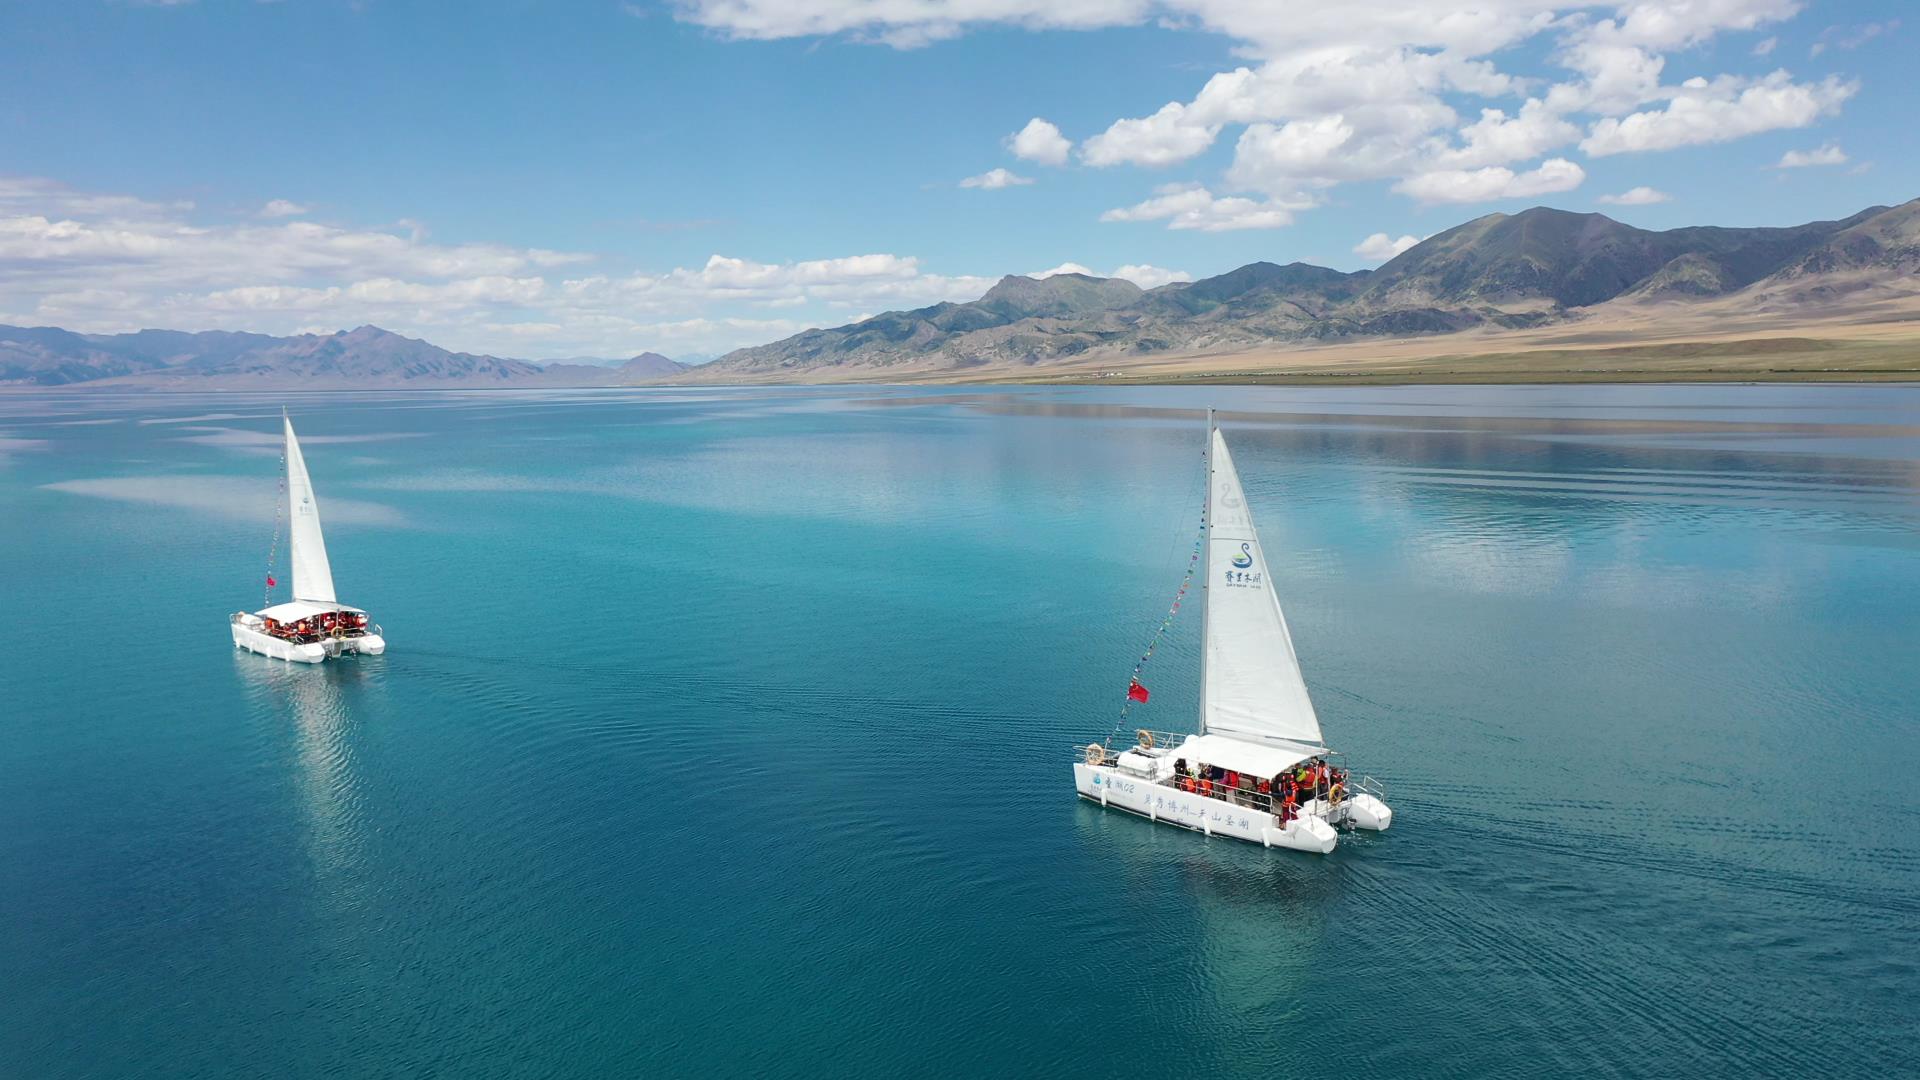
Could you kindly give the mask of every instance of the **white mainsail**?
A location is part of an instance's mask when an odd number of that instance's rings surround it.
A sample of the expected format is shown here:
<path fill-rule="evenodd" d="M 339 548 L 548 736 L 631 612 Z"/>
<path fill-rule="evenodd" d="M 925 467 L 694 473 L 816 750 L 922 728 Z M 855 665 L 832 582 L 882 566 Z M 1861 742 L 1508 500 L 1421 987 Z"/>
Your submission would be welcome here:
<path fill-rule="evenodd" d="M 293 600 L 330 604 L 337 603 L 313 488 L 290 418 L 284 418 L 288 497 L 291 520 L 289 541 Z"/>
<path fill-rule="evenodd" d="M 1212 430 L 1207 520 L 1207 578 L 1201 731 L 1319 747 L 1322 735 L 1239 480 L 1221 432 Z"/>

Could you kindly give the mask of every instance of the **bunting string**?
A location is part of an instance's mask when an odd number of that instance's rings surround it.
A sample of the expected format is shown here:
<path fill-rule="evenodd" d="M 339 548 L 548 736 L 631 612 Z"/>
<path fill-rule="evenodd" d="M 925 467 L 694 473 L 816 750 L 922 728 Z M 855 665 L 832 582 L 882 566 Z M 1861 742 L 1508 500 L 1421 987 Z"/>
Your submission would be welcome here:
<path fill-rule="evenodd" d="M 1113 734 L 1108 737 L 1108 747 L 1126 725 L 1134 700 L 1132 690 L 1139 682 L 1142 673 L 1177 616 L 1197 570 L 1206 537 L 1207 523 L 1203 512 L 1200 520 L 1187 566 L 1179 587 L 1163 620 L 1154 632 L 1146 648 L 1132 671 L 1125 698 Z"/>
<path fill-rule="evenodd" d="M 284 515 L 287 491 L 285 450 L 283 445 L 280 460 L 272 539 L 264 579 L 265 583 L 262 609 L 272 606 L 271 596 L 275 584 L 274 569 L 277 553 L 280 525 Z"/>

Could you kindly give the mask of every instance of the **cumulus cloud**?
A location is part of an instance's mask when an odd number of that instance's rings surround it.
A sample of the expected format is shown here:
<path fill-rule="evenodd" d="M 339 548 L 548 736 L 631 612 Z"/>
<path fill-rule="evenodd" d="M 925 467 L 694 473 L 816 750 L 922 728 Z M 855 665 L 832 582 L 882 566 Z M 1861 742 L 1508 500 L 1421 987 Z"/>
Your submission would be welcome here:
<path fill-rule="evenodd" d="M 600 260 L 587 254 L 484 243 L 435 243 L 416 222 L 395 229 L 335 226 L 290 219 L 261 220 L 257 208 L 227 220 L 200 218 L 190 203 L 81 192 L 44 179 L 0 179 L 0 310 L 13 320 L 102 333 L 158 327 L 295 333 L 374 323 L 452 348 L 509 355 L 616 355 L 655 347 L 711 352 L 779 337 L 810 325 L 846 321 L 846 312 L 976 298 L 992 284 L 991 278 L 928 273 L 915 258 L 885 253 L 775 263 L 716 253 L 700 265 L 657 272 L 583 272 Z"/>
<path fill-rule="evenodd" d="M 1837 144 L 1829 143 L 1814 149 L 1805 151 L 1793 150 L 1787 151 L 1779 160 L 1775 167 L 1781 169 L 1845 165 L 1850 159 Z"/>
<path fill-rule="evenodd" d="M 1648 186 L 1637 186 L 1619 194 L 1604 194 L 1599 196 L 1596 201 L 1601 204 L 1626 206 L 1647 205 L 1671 201 L 1672 195 Z"/>
<path fill-rule="evenodd" d="M 1396 239 L 1384 232 L 1378 232 L 1368 236 L 1352 249 L 1354 253 L 1371 262 L 1379 263 L 1389 260 L 1418 244 L 1420 239 L 1410 234 L 1403 235 Z"/>
<path fill-rule="evenodd" d="M 1139 222 L 1165 220 L 1169 229 L 1216 232 L 1284 227 L 1294 222 L 1293 210 L 1301 208 L 1272 200 L 1257 200 L 1241 197 L 1219 197 L 1196 183 L 1163 186 L 1154 197 L 1129 207 L 1112 209 L 1102 213 L 1100 220 L 1107 222 Z"/>
<path fill-rule="evenodd" d="M 1020 131 L 1008 137 L 1007 145 L 1016 157 L 1045 165 L 1058 167 L 1066 164 L 1072 144 L 1053 123 L 1035 116 Z"/>
<path fill-rule="evenodd" d="M 1475 170 L 1437 170 L 1411 176 L 1395 185 L 1395 190 L 1428 204 L 1485 202 L 1504 199 L 1527 198 L 1570 190 L 1579 186 L 1585 180 L 1585 172 L 1580 166 L 1564 158 L 1553 158 L 1532 170 L 1518 173 L 1504 166 L 1490 166 Z"/>
<path fill-rule="evenodd" d="M 1116 119 L 1078 148 L 1087 166 L 1164 168 L 1195 160 L 1224 138 L 1233 139 L 1234 157 L 1223 179 L 1229 195 L 1258 194 L 1288 210 L 1326 188 L 1349 182 L 1396 180 L 1409 192 L 1564 190 L 1569 170 L 1511 172 L 1577 143 L 1590 155 L 1673 148 L 1805 124 L 1834 111 L 1854 90 L 1842 80 L 1796 85 L 1782 73 L 1757 80 L 1733 74 L 1669 85 L 1668 55 L 1701 48 L 1721 34 L 1755 32 L 1799 14 L 1806 0 L 1476 0 L 1371 0 L 1363 4 L 1250 3 L 1245 0 L 862 0 L 678 0 L 677 17 L 735 37 L 770 38 L 836 35 L 905 48 L 983 28 L 1077 30 L 1157 24 L 1223 35 L 1244 64 L 1210 76 L 1194 95 Z M 1563 77 L 1520 76 L 1501 67 L 1538 59 L 1565 72 Z M 1049 123 L 1048 156 L 1021 156 L 1055 165 L 1065 160 L 1065 141 Z M 1830 34 L 1835 46 L 1883 34 L 1892 23 Z M 1757 56 L 1774 51 L 1771 37 L 1752 49 Z"/>
<path fill-rule="evenodd" d="M 1025 276 L 1042 279 L 1060 274 L 1079 274 L 1093 277 L 1116 278 L 1128 280 L 1144 289 L 1150 289 L 1174 282 L 1185 282 L 1193 280 L 1192 275 L 1184 271 L 1167 269 L 1146 264 L 1125 264 L 1104 275 L 1078 262 L 1066 262 L 1048 269 L 1031 273 Z"/>
<path fill-rule="evenodd" d="M 1531 160 L 1547 152 L 1578 141 L 1582 133 L 1579 127 L 1552 111 L 1540 99 L 1529 99 L 1513 117 L 1496 108 L 1482 109 L 1480 120 L 1459 129 L 1459 135 L 1464 145 L 1443 152 L 1436 158 L 1436 164 L 1451 168 L 1470 168 Z"/>
<path fill-rule="evenodd" d="M 1684 81 L 1662 109 L 1637 112 L 1622 118 L 1603 118 L 1595 123 L 1580 148 L 1594 157 L 1722 142 L 1770 130 L 1806 127 L 1821 117 L 1835 113 L 1860 88 L 1857 83 L 1833 75 L 1818 83 L 1795 83 L 1783 69 L 1755 81 L 1728 75 L 1711 80 L 1698 77 Z"/>
<path fill-rule="evenodd" d="M 1188 159 L 1201 153 L 1209 147 L 1219 132 L 1219 124 L 1192 123 L 1185 106 L 1170 102 L 1150 117 L 1117 120 L 1105 131 L 1087 140 L 1081 149 L 1082 158 L 1089 166 L 1102 167 L 1124 164 L 1164 166 Z"/>
<path fill-rule="evenodd" d="M 994 190 L 1013 186 L 1034 184 L 1034 179 L 1015 174 L 1004 168 L 997 167 L 982 174 L 965 178 L 959 181 L 958 187 Z"/>
<path fill-rule="evenodd" d="M 282 218 L 303 216 L 310 212 L 310 206 L 283 199 L 272 199 L 263 205 L 257 215 L 264 218 Z"/>

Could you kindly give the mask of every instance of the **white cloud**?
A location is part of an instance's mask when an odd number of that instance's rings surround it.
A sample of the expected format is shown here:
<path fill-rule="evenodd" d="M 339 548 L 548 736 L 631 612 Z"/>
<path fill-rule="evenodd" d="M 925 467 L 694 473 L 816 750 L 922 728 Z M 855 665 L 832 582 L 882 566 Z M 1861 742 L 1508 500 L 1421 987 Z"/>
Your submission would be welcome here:
<path fill-rule="evenodd" d="M 265 218 L 281 218 L 302 216 L 310 212 L 310 206 L 283 199 L 273 199 L 264 204 L 259 211 L 258 216 Z"/>
<path fill-rule="evenodd" d="M 1755 44 L 1751 51 L 1752 55 L 1758 57 L 1770 56 L 1778 44 L 1778 37 L 1770 36 Z"/>
<path fill-rule="evenodd" d="M 1665 108 L 1634 113 L 1623 118 L 1604 118 L 1595 123 L 1580 147 L 1590 155 L 1599 156 L 1722 142 L 1770 130 L 1805 127 L 1823 116 L 1833 114 L 1858 91 L 1858 84 L 1832 75 L 1818 83 L 1794 83 L 1783 69 L 1755 81 L 1733 76 L 1689 79 L 1673 92 Z"/>
<path fill-rule="evenodd" d="M 997 167 L 982 174 L 965 178 L 959 181 L 958 187 L 994 190 L 1013 186 L 1034 184 L 1034 179 L 1015 174 L 1004 168 Z"/>
<path fill-rule="evenodd" d="M 1021 130 L 1007 138 L 1007 144 L 1016 157 L 1045 165 L 1058 167 L 1066 164 L 1072 143 L 1062 135 L 1057 125 L 1035 116 Z"/>
<path fill-rule="evenodd" d="M 1829 26 L 1820 34 L 1818 40 L 1809 48 L 1809 55 L 1818 56 L 1830 46 L 1846 50 L 1856 49 L 1877 37 L 1897 30 L 1902 23 L 1896 18 L 1883 23 L 1869 23 L 1856 26 Z"/>
<path fill-rule="evenodd" d="M 1368 236 L 1352 249 L 1354 253 L 1371 262 L 1384 262 L 1395 257 L 1419 243 L 1419 238 L 1411 235 L 1403 235 L 1396 239 L 1383 232 L 1378 232 Z"/>
<path fill-rule="evenodd" d="M 958 36 L 973 27 L 996 24 L 1033 29 L 1093 29 L 1134 24 L 1154 8 L 1147 0 L 1062 0 L 1053 4 L 1040 0 L 915 0 L 695 0 L 677 0 L 673 5 L 677 19 L 721 32 L 733 38 L 763 40 L 839 35 L 900 48 L 914 48 Z"/>
<path fill-rule="evenodd" d="M 1671 201 L 1672 195 L 1648 186 L 1637 186 L 1619 194 L 1604 194 L 1597 197 L 1596 201 L 1601 204 L 1612 205 L 1631 206 L 1657 204 Z"/>
<path fill-rule="evenodd" d="M 417 223 L 404 223 L 402 232 L 291 220 L 262 222 L 257 208 L 227 220 L 198 220 L 189 203 L 83 193 L 43 179 L 0 178 L 0 311 L 19 314 L 13 321 L 59 325 L 80 331 L 116 332 L 148 327 L 293 333 L 374 323 L 457 350 L 510 355 L 618 355 L 654 348 L 715 352 L 780 337 L 809 325 L 838 324 L 849 310 L 876 310 L 978 298 L 993 279 L 927 273 L 917 259 L 885 253 L 774 263 L 716 254 L 703 264 L 655 273 L 579 273 L 563 280 L 554 273 L 595 261 L 586 254 L 481 243 L 434 244 Z"/>
<path fill-rule="evenodd" d="M 1784 153 L 1775 167 L 1781 169 L 1845 165 L 1850 159 L 1837 144 L 1829 143 L 1807 151 L 1791 150 Z"/>
<path fill-rule="evenodd" d="M 1540 99 L 1529 99 L 1514 117 L 1497 108 L 1482 109 L 1481 120 L 1461 128 L 1459 133 L 1466 145 L 1440 153 L 1435 164 L 1449 168 L 1469 168 L 1532 160 L 1551 150 L 1576 142 L 1582 134 L 1578 127 L 1552 111 Z"/>
<path fill-rule="evenodd" d="M 1438 170 L 1411 176 L 1395 185 L 1393 189 L 1428 204 L 1449 203 L 1469 203 L 1529 197 L 1572 190 L 1585 180 L 1585 171 L 1578 165 L 1561 157 L 1544 162 L 1534 170 L 1518 173 L 1504 166 L 1491 166 L 1475 170 Z"/>
<path fill-rule="evenodd" d="M 1188 119 L 1186 107 L 1178 103 L 1170 103 L 1146 118 L 1116 120 L 1106 131 L 1087 140 L 1080 151 L 1085 164 L 1097 167 L 1125 164 L 1164 166 L 1188 159 L 1205 151 L 1219 132 L 1219 124 L 1195 124 Z"/>
<path fill-rule="evenodd" d="M 1756 32 L 1799 14 L 1806 0 L 1417 0 L 1312 5 L 1301 0 L 679 0 L 677 17 L 737 37 L 767 38 L 836 35 L 906 47 L 983 28 L 1082 29 L 1155 24 L 1223 35 L 1246 64 L 1211 76 L 1190 99 L 1171 100 L 1150 113 L 1119 118 L 1079 147 L 1086 165 L 1164 167 L 1195 159 L 1224 137 L 1235 138 L 1234 159 L 1224 178 L 1229 194 L 1258 193 L 1290 210 L 1313 193 L 1342 183 L 1390 179 L 1418 188 L 1527 189 L 1530 180 L 1484 172 L 1542 158 L 1577 142 L 1595 156 L 1716 141 L 1803 123 L 1800 113 L 1831 113 L 1853 90 L 1839 81 L 1803 87 L 1729 75 L 1676 87 L 1664 83 L 1669 54 L 1706 45 L 1722 34 Z M 1568 73 L 1557 81 L 1501 69 L 1537 58 Z M 1536 182 L 1564 183 L 1571 174 L 1561 169 Z M 1872 36 L 1864 27 L 1844 39 Z"/>
<path fill-rule="evenodd" d="M 1258 201 L 1249 198 L 1216 196 L 1203 186 L 1175 184 L 1159 188 L 1156 196 L 1130 207 L 1107 210 L 1099 219 L 1106 222 L 1133 222 L 1167 220 L 1169 229 L 1214 232 L 1283 227 L 1293 223 L 1293 207 L 1272 200 Z"/>
<path fill-rule="evenodd" d="M 1093 277 L 1116 278 L 1130 281 L 1144 289 L 1150 289 L 1174 282 L 1187 282 L 1193 280 L 1192 275 L 1184 271 L 1167 269 L 1146 264 L 1129 264 L 1123 265 L 1108 273 L 1100 273 L 1082 264 L 1069 261 L 1048 269 L 1031 273 L 1025 276 L 1042 279 L 1060 274 L 1079 274 Z"/>
<path fill-rule="evenodd" d="M 1192 275 L 1184 271 L 1161 268 L 1146 264 L 1127 264 L 1118 268 L 1109 276 L 1129 280 L 1144 289 L 1150 289 L 1176 282 L 1188 282 L 1193 280 Z"/>

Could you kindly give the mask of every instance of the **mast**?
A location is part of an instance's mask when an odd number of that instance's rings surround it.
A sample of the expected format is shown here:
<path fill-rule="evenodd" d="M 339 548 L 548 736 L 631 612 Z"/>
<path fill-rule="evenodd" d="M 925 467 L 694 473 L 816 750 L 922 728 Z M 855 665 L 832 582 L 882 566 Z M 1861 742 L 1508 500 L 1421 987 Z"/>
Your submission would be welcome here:
<path fill-rule="evenodd" d="M 1202 586 L 1202 632 L 1200 678 L 1200 703 L 1198 733 L 1204 735 L 1207 731 L 1207 656 L 1209 652 L 1211 605 L 1208 601 L 1211 581 L 1210 555 L 1214 492 L 1213 475 L 1214 458 L 1213 449 L 1215 425 L 1214 411 L 1210 406 L 1206 413 L 1206 442 L 1204 454 L 1206 479 L 1206 493 L 1203 506 L 1203 531 L 1201 564 Z"/>

